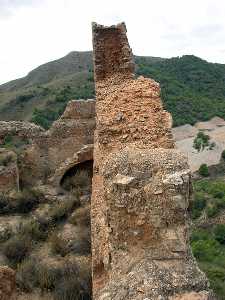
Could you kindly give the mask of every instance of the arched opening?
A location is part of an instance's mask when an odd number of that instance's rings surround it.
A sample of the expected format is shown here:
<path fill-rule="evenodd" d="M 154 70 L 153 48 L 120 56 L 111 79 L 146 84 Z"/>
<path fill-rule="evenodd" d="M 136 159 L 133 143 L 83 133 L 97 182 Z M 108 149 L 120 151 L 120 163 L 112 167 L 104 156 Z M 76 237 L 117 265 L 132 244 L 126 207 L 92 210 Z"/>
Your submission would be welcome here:
<path fill-rule="evenodd" d="M 60 185 L 63 189 L 70 192 L 77 193 L 80 195 L 91 195 L 91 190 L 93 171 L 93 160 L 89 160 L 75 165 L 66 171 L 62 178 L 61 177 Z"/>

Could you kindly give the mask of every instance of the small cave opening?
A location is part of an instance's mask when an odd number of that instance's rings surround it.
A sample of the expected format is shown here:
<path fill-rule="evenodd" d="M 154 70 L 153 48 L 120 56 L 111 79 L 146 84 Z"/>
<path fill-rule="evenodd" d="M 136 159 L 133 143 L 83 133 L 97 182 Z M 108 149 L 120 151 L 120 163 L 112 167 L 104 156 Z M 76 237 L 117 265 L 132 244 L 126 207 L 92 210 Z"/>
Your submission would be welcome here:
<path fill-rule="evenodd" d="M 80 195 L 87 195 L 87 194 L 91 195 L 92 182 L 93 172 L 93 160 L 89 160 L 75 165 L 66 171 L 62 178 L 60 182 L 60 186 L 65 190 L 69 192 L 77 193 Z"/>

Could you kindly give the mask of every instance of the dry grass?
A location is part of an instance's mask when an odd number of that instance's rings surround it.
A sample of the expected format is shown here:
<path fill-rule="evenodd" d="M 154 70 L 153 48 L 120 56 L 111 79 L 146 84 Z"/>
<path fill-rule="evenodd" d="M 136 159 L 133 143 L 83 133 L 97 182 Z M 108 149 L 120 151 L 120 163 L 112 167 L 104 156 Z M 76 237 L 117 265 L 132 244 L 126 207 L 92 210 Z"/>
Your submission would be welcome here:
<path fill-rule="evenodd" d="M 76 210 L 71 216 L 68 221 L 72 224 L 74 225 L 78 225 L 87 227 L 90 226 L 90 206 L 88 205 L 84 206 L 86 207 L 81 207 Z"/>
<path fill-rule="evenodd" d="M 14 300 L 54 300 L 53 296 L 50 294 L 44 294 L 36 292 L 35 293 L 31 293 L 27 294 L 24 293 L 17 296 L 15 296 L 11 299 Z"/>
<path fill-rule="evenodd" d="M 57 203 L 53 206 L 49 212 L 49 218 L 51 218 L 54 223 L 56 223 L 68 217 L 70 213 L 72 213 L 74 209 L 80 205 L 79 201 L 75 198 L 72 197 L 68 199 Z"/>
<path fill-rule="evenodd" d="M 57 233 L 53 233 L 50 237 L 49 239 L 52 253 L 54 254 L 58 254 L 64 257 L 65 255 L 69 253 L 69 250 L 67 244 Z"/>

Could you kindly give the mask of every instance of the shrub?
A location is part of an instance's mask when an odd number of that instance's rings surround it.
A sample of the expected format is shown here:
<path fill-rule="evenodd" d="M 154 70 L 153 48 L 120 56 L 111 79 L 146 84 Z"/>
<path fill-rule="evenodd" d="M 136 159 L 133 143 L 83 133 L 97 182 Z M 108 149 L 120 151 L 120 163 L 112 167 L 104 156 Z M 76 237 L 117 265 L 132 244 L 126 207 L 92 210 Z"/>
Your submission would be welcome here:
<path fill-rule="evenodd" d="M 202 164 L 199 168 L 199 170 L 198 171 L 201 176 L 205 177 L 209 176 L 209 172 L 208 167 L 206 164 Z"/>
<path fill-rule="evenodd" d="M 50 243 L 53 254 L 58 254 L 64 257 L 69 251 L 68 247 L 65 241 L 60 236 L 55 233 L 53 233 L 50 238 Z"/>
<path fill-rule="evenodd" d="M 222 159 L 225 160 L 225 150 L 223 150 L 221 154 Z"/>
<path fill-rule="evenodd" d="M 216 198 L 218 199 L 214 199 L 215 203 L 215 205 L 216 205 L 218 209 L 224 209 L 225 207 L 225 198 Z"/>
<path fill-rule="evenodd" d="M 13 213 L 27 213 L 29 212 L 39 204 L 41 200 L 41 195 L 35 191 L 31 189 L 24 189 L 23 191 L 19 192 L 15 195 L 12 197 L 10 197 L 2 193 L 0 195 L 0 207 L 1 209 L 0 214 Z"/>
<path fill-rule="evenodd" d="M 215 238 L 219 243 L 224 244 L 225 244 L 225 224 L 219 224 L 215 226 L 214 230 L 214 234 Z"/>
<path fill-rule="evenodd" d="M 53 290 L 60 280 L 63 274 L 62 268 L 51 266 L 53 265 L 45 265 L 36 258 L 32 257 L 32 258 L 25 259 L 22 263 L 18 265 L 16 277 L 16 281 L 18 286 L 22 291 L 27 292 L 31 292 L 35 290 L 39 287 L 42 291 L 47 290 Z M 42 299 L 41 295 L 40 297 L 36 299 Z M 33 299 L 32 297 L 27 299 Z M 45 299 L 50 299 L 49 297 Z"/>
<path fill-rule="evenodd" d="M 90 173 L 89 170 L 83 169 L 79 169 L 73 172 L 76 172 L 69 175 L 64 179 L 62 184 L 65 189 L 67 190 L 71 190 L 82 189 L 87 188 L 91 186 L 92 178 Z"/>
<path fill-rule="evenodd" d="M 37 265 L 36 266 L 36 272 L 38 281 L 38 285 L 41 289 L 42 290 L 53 290 L 56 286 L 62 277 L 62 271 L 60 267 L 56 265 L 50 265 L 41 263 Z"/>
<path fill-rule="evenodd" d="M 214 217 L 219 211 L 217 206 L 215 205 L 210 205 L 212 206 L 208 206 L 206 209 L 206 213 L 208 217 Z"/>
<path fill-rule="evenodd" d="M 69 299 L 78 300 L 91 300 L 91 278 L 90 274 L 91 274 L 90 270 L 85 272 L 85 273 L 79 268 L 78 267 L 75 262 L 71 262 L 66 264 L 64 268 L 62 273 L 63 275 L 61 280 L 56 287 L 54 291 L 54 299 L 57 300 L 65 300 Z"/>
<path fill-rule="evenodd" d="M 79 202 L 78 200 L 74 198 L 70 198 L 70 199 L 65 200 L 57 203 L 51 210 L 50 212 L 50 216 L 55 223 L 60 221 L 66 218 L 74 209 L 74 208 L 79 206 Z"/>
<path fill-rule="evenodd" d="M 13 146 L 13 136 L 9 134 L 4 137 L 3 146 L 5 147 L 9 147 Z"/>
<path fill-rule="evenodd" d="M 19 235 L 22 236 L 28 237 L 32 240 L 37 241 L 42 241 L 46 239 L 47 237 L 47 235 L 46 228 L 36 220 L 32 219 L 32 220 L 24 222 L 25 223 L 20 224 L 18 231 Z"/>
<path fill-rule="evenodd" d="M 26 258 L 28 259 L 24 259 L 21 264 L 19 264 L 17 268 L 16 279 L 17 284 L 21 290 L 28 292 L 31 292 L 34 288 L 38 286 L 38 279 L 36 270 L 36 266 L 37 266 L 39 262 L 34 258 Z"/>
<path fill-rule="evenodd" d="M 212 143 L 208 142 L 210 141 L 210 139 L 209 135 L 207 135 L 202 132 L 198 132 L 198 133 L 195 139 L 194 140 L 193 144 L 193 148 L 195 148 L 198 152 L 202 150 L 202 151 L 207 147 L 209 147 L 210 150 L 214 148 L 215 147 L 215 143 L 214 142 Z"/>
<path fill-rule="evenodd" d="M 201 240 L 209 240 L 211 237 L 210 233 L 208 231 L 201 229 L 196 229 L 198 230 L 194 230 L 192 233 L 191 238 L 191 243 Z"/>
<path fill-rule="evenodd" d="M 30 189 L 25 189 L 17 194 L 17 196 L 13 204 L 15 207 L 16 212 L 21 213 L 27 213 L 30 211 L 40 203 L 40 200 L 35 191 Z"/>
<path fill-rule="evenodd" d="M 219 266 L 213 265 L 215 264 L 210 264 L 210 265 L 206 267 L 205 265 L 203 268 L 203 270 L 206 274 L 209 279 L 211 288 L 215 291 L 217 296 L 218 296 L 218 299 L 224 299 L 225 291 L 224 279 L 225 277 L 225 269 Z"/>
<path fill-rule="evenodd" d="M 90 299 L 91 300 L 91 289 L 84 289 L 79 281 L 79 279 L 76 274 L 68 278 L 62 279 L 62 280 L 59 284 L 54 291 L 54 300 L 65 300 L 69 299 L 74 300 L 84 300 L 82 299 L 88 300 Z"/>
<path fill-rule="evenodd" d="M 13 152 L 9 152 L 5 153 L 2 153 L 0 156 L 0 165 L 5 166 L 7 166 L 12 162 L 16 160 L 16 157 Z"/>
<path fill-rule="evenodd" d="M 4 213 L 7 209 L 8 204 L 9 206 L 9 198 L 6 194 L 2 193 L 0 193 L 0 213 Z"/>
<path fill-rule="evenodd" d="M 88 206 L 84 206 L 86 207 L 81 207 L 77 209 L 76 210 L 69 219 L 69 222 L 74 225 L 78 225 L 87 227 L 90 226 L 90 207 Z"/>
<path fill-rule="evenodd" d="M 70 250 L 72 253 L 82 255 L 86 255 L 91 253 L 91 236 L 90 229 L 88 228 L 81 227 L 79 231 L 75 240 L 71 242 Z"/>
<path fill-rule="evenodd" d="M 19 236 L 14 236 L 4 243 L 2 249 L 3 254 L 7 257 L 12 264 L 16 264 L 21 262 L 29 253 L 31 251 L 32 245 L 30 240 L 29 237 L 22 237 L 18 235 Z"/>
<path fill-rule="evenodd" d="M 199 217 L 200 217 L 202 211 L 206 206 L 206 201 L 205 194 L 203 192 L 199 191 L 200 192 L 196 192 L 194 196 L 194 201 L 192 203 L 191 208 L 192 218 L 195 219 Z"/>
<path fill-rule="evenodd" d="M 194 256 L 201 261 L 212 261 L 214 257 L 215 256 L 219 255 L 220 252 L 219 247 L 219 243 L 216 241 L 212 239 L 210 240 L 199 240 L 192 243 L 192 248 Z"/>

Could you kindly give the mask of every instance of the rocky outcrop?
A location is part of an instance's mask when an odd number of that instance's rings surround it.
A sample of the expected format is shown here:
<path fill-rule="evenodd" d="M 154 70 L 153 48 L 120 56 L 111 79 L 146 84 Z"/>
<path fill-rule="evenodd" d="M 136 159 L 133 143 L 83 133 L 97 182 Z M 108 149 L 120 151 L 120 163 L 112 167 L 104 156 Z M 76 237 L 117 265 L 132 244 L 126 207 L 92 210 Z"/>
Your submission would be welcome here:
<path fill-rule="evenodd" d="M 8 267 L 0 266 L 0 299 L 3 300 L 10 300 L 12 295 L 15 290 L 15 271 Z"/>
<path fill-rule="evenodd" d="M 199 269 L 192 255 L 189 243 L 189 222 L 187 210 L 191 191 L 190 172 L 186 158 L 179 151 L 174 149 L 174 143 L 171 132 L 172 121 L 170 115 L 162 107 L 159 84 L 152 80 L 141 77 L 134 79 L 134 67 L 131 50 L 127 41 L 125 24 L 123 23 L 116 26 L 105 27 L 93 23 L 93 36 L 96 100 L 96 126 L 94 148 L 94 169 L 91 212 L 92 218 L 92 252 L 93 274 L 93 294 L 94 300 L 193 299 L 214 299 L 208 288 L 208 282 L 205 276 Z"/>

